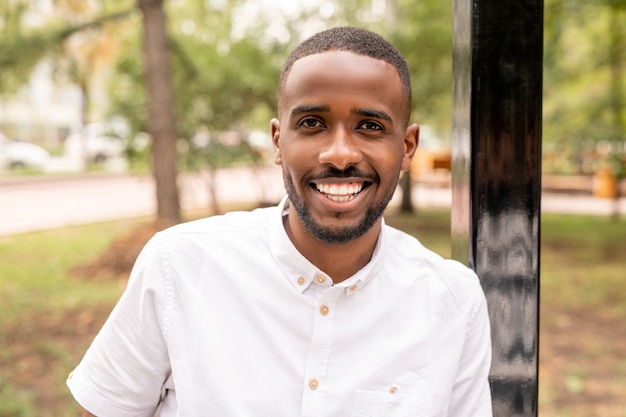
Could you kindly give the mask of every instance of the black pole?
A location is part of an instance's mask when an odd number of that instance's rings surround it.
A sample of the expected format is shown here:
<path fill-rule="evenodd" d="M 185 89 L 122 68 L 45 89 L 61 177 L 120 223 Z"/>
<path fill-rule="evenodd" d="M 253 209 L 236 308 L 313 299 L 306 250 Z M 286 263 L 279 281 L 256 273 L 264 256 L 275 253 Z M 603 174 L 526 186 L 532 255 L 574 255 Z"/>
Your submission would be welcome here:
<path fill-rule="evenodd" d="M 490 376 L 495 417 L 537 416 L 538 376 L 539 258 L 540 234 L 542 71 L 543 37 L 543 0 L 532 0 L 516 2 L 496 0 L 454 0 L 454 24 L 453 181 L 452 227 L 454 257 L 469 264 L 479 275 L 487 297 L 492 326 L 493 362 Z"/>

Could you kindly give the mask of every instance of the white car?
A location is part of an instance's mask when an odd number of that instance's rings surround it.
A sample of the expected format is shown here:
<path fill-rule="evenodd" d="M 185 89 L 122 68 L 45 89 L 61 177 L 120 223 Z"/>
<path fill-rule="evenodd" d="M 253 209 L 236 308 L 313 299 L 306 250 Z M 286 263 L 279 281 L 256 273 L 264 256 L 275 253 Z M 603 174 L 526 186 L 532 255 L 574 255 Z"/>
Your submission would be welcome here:
<path fill-rule="evenodd" d="M 125 147 L 125 143 L 119 136 L 112 132 L 106 125 L 99 123 L 91 123 L 82 128 L 79 132 L 69 135 L 65 140 L 64 145 L 65 155 L 81 159 L 87 163 L 101 163 L 113 158 L 118 158 L 123 156 Z"/>
<path fill-rule="evenodd" d="M 30 143 L 8 138 L 0 132 L 0 168 L 4 169 L 27 168 L 40 170 L 44 170 L 49 161 L 50 155 L 47 150 L 37 145 Z"/>

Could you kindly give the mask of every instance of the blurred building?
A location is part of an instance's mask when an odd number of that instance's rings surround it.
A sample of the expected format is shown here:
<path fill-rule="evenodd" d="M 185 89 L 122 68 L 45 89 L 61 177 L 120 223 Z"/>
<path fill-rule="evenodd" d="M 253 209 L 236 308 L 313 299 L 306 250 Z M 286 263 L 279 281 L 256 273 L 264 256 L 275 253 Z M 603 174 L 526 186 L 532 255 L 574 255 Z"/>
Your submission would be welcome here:
<path fill-rule="evenodd" d="M 17 94 L 11 97 L 0 98 L 0 128 L 8 137 L 38 144 L 51 149 L 61 145 L 64 139 L 79 126 L 83 125 L 83 95 L 79 87 L 66 78 L 59 77 L 51 59 L 44 58 L 35 68 L 31 75 L 28 83 L 20 88 Z M 51 20 L 59 20 L 58 11 L 54 7 L 54 0 L 32 0 L 28 2 L 28 9 L 23 18 L 23 24 L 28 27 L 41 27 Z"/>
<path fill-rule="evenodd" d="M 28 84 L 22 87 L 17 95 L 10 99 L 0 100 L 0 127 L 9 137 L 50 147 L 60 145 L 64 138 L 69 134 L 73 127 L 81 124 L 81 94 L 79 88 L 68 83 L 64 84 L 54 81 L 52 73 L 53 69 L 51 63 L 47 60 L 40 63 L 33 73 Z"/>

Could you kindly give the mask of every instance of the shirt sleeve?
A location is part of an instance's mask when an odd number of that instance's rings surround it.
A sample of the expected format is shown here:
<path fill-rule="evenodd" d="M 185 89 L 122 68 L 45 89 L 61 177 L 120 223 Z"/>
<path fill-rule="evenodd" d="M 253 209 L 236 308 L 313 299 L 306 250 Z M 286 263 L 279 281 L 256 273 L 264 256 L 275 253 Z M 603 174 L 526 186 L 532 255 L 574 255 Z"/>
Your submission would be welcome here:
<path fill-rule="evenodd" d="M 477 280 L 476 300 L 469 322 L 467 335 L 453 391 L 449 408 L 447 415 L 457 417 L 492 417 L 492 407 L 490 387 L 488 379 L 491 363 L 491 340 L 489 319 L 486 300 L 483 292 Z"/>
<path fill-rule="evenodd" d="M 170 368 L 163 330 L 166 292 L 166 277 L 163 271 L 157 239 L 153 238 L 142 251 L 136 262 L 130 277 L 127 288 L 80 363 L 67 379 L 67 384 L 76 401 L 84 408 L 98 417 L 133 417 L 152 416 L 159 402 L 162 386 L 170 372 Z"/>

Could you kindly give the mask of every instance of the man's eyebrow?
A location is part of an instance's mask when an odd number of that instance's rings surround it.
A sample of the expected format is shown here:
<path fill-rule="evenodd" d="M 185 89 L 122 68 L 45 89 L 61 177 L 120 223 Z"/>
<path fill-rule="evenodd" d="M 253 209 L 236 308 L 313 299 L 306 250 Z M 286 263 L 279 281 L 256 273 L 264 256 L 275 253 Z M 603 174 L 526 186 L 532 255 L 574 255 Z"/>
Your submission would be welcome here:
<path fill-rule="evenodd" d="M 358 115 L 366 117 L 375 118 L 385 120 L 389 122 L 393 121 L 391 117 L 385 112 L 377 110 L 372 109 L 354 108 L 356 109 L 352 109 L 352 113 Z"/>
<path fill-rule="evenodd" d="M 304 105 L 298 106 L 293 108 L 290 113 L 290 117 L 294 117 L 304 113 L 312 113 L 329 112 L 330 110 L 329 106 L 317 105 Z"/>

